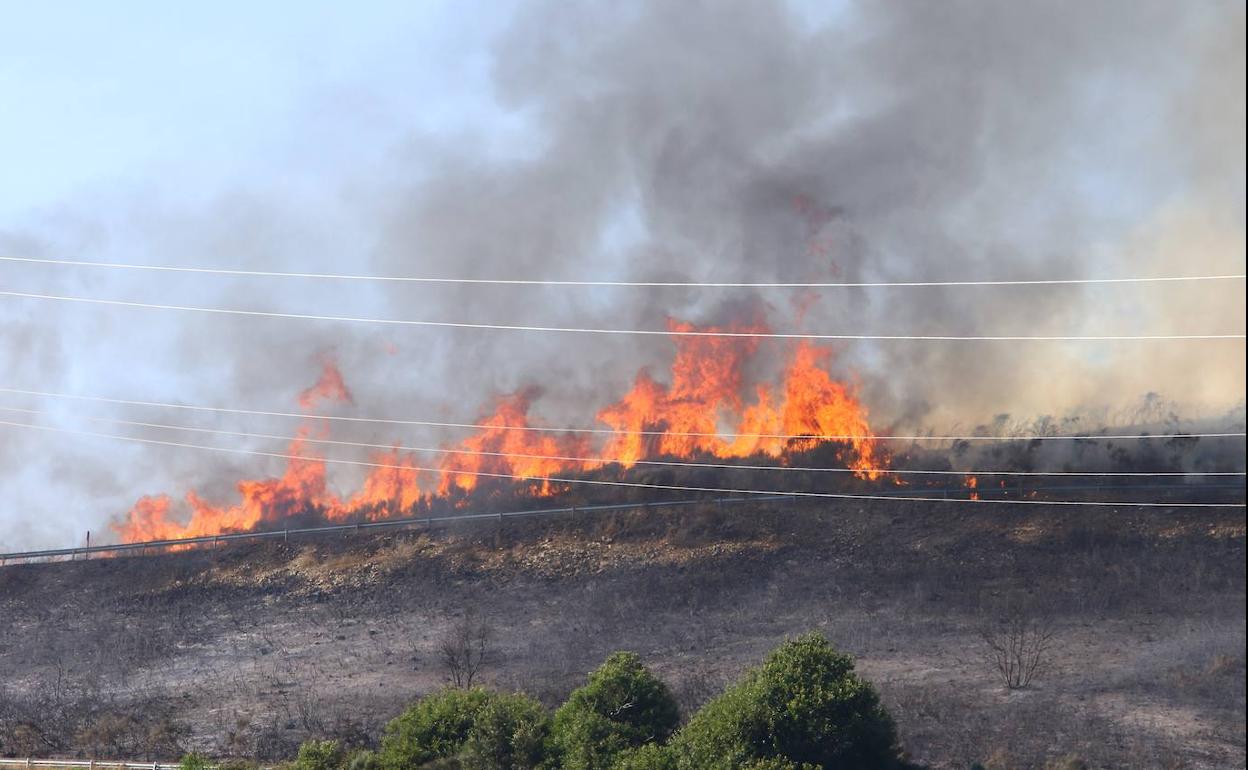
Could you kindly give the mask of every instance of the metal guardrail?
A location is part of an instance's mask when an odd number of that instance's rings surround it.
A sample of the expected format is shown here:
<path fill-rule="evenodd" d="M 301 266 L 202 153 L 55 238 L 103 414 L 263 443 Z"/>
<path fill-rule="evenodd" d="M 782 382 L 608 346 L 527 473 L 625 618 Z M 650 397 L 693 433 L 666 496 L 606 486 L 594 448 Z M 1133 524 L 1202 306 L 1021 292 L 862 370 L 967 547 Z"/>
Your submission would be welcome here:
<path fill-rule="evenodd" d="M 179 770 L 181 764 L 175 763 L 79 760 L 24 758 L 26 759 L 0 759 L 0 768 L 87 768 L 91 770 Z"/>
<path fill-rule="evenodd" d="M 186 538 L 5 553 L 0 553 L 0 566 L 48 558 L 89 556 L 93 554 L 122 555 L 199 545 L 218 545 L 229 542 L 311 536 L 323 534 L 361 532 L 392 528 L 398 529 L 463 522 L 566 514 L 597 513 L 631 510 L 646 510 L 704 504 L 721 506 L 746 502 L 772 502 L 786 500 L 795 503 L 807 499 L 798 495 L 760 495 L 587 505 L 488 513 L 467 513 L 439 516 L 397 518 L 337 525 L 232 533 Z M 1244 491 L 1244 484 L 1183 484 L 1098 485 L 1015 487 L 984 487 L 972 490 L 964 487 L 932 488 L 928 487 L 873 491 L 873 496 L 898 498 L 943 496 L 948 499 L 967 499 L 973 494 L 985 502 L 1037 492 L 1067 492 L 1100 493 L 1107 491 L 1158 491 L 1208 492 L 1230 490 Z"/>

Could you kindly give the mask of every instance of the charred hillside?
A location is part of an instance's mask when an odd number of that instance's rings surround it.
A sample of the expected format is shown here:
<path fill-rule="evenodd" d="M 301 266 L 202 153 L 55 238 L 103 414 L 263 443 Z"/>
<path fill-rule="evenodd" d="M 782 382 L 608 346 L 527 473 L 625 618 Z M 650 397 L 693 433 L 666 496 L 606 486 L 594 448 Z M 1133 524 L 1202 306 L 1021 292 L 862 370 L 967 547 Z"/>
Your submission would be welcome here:
<path fill-rule="evenodd" d="M 0 568 L 0 609 L 7 620 L 0 637 L 0 750 L 7 754 L 171 756 L 189 748 L 267 759 L 288 757 L 301 738 L 324 734 L 367 745 L 406 702 L 447 682 L 442 647 L 466 621 L 488 631 L 489 647 L 480 678 L 495 687 L 523 689 L 555 704 L 614 649 L 633 649 L 672 685 L 687 713 L 786 636 L 816 628 L 858 659 L 899 720 L 905 748 L 914 758 L 937 767 L 958 767 L 995 755 L 1023 765 L 1071 753 L 1111 766 L 1243 767 L 1245 534 L 1243 511 L 1092 509 L 1026 511 L 987 504 L 958 510 L 895 502 L 692 510 L 458 526 L 436 531 L 243 545 L 139 557 Z M 1044 670 L 1028 690 L 1007 691 L 986 659 L 982 634 L 1016 608 L 1052 626 L 1055 642 Z"/>

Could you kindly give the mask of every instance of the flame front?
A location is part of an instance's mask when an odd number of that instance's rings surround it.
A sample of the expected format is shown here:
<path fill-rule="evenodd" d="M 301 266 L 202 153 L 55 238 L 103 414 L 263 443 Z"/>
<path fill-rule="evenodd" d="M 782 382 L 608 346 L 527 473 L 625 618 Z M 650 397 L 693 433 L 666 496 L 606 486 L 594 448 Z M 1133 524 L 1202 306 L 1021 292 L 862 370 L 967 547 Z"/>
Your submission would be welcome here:
<path fill-rule="evenodd" d="M 492 415 L 479 421 L 478 431 L 453 448 L 460 453 L 448 453 L 441 464 L 436 495 L 448 496 L 456 489 L 466 492 L 475 489 L 482 477 L 513 477 L 519 480 L 540 479 L 539 494 L 549 494 L 554 491 L 552 484 L 544 478 L 569 470 L 585 470 L 586 464 L 559 458 L 590 456 L 591 450 L 587 441 L 568 436 L 561 437 L 548 433 L 522 430 L 528 426 L 528 411 L 535 392 L 526 391 L 499 398 Z"/>
<path fill-rule="evenodd" d="M 838 461 L 862 479 L 877 479 L 886 460 L 869 427 L 866 411 L 852 386 L 834 379 L 827 370 L 832 352 L 803 340 L 791 348 L 779 383 L 754 383 L 748 400 L 747 365 L 753 363 L 760 339 L 747 335 L 767 330 L 761 323 L 704 327 L 670 319 L 676 351 L 666 385 L 641 369 L 628 393 L 596 413 L 597 420 L 608 428 L 606 440 L 594 441 L 589 434 L 531 430 L 529 411 L 540 391 L 529 389 L 499 397 L 471 435 L 445 449 L 440 459 L 422 464 L 414 454 L 396 449 L 372 455 L 372 467 L 357 492 L 344 500 L 330 488 L 324 459 L 316 453 L 310 440 L 323 437 L 305 425 L 287 447 L 285 470 L 281 477 L 237 482 L 238 502 L 217 506 L 192 491 L 185 495 L 186 510 L 179 516 L 169 495 L 142 497 L 114 529 L 124 542 L 185 538 L 273 526 L 286 519 L 307 514 L 334 521 L 386 518 L 407 514 L 421 504 L 440 499 L 462 500 L 486 479 L 525 482 L 518 490 L 537 495 L 553 495 L 568 487 L 555 479 L 591 472 L 613 464 L 625 471 L 641 461 L 660 457 L 677 459 L 771 457 L 783 464 L 790 455 L 831 441 Z M 326 357 L 319 381 L 298 396 L 304 410 L 325 402 L 352 403 L 352 395 L 339 368 Z M 747 336 L 697 336 L 703 332 L 743 334 Z"/>
<path fill-rule="evenodd" d="M 973 476 L 967 476 L 965 482 L 965 486 L 969 491 L 969 500 L 979 500 L 980 498 L 978 491 L 979 482 L 977 477 Z"/>

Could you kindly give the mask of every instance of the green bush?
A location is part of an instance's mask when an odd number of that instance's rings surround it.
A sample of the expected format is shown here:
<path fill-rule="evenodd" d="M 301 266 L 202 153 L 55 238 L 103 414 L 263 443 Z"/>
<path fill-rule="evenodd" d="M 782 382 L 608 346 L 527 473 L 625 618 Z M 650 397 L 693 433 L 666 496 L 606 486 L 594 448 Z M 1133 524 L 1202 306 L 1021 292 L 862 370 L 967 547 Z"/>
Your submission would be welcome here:
<path fill-rule="evenodd" d="M 676 770 L 676 760 L 671 751 L 665 746 L 657 744 L 648 744 L 639 748 L 627 750 L 619 754 L 615 762 L 612 766 L 612 770 Z"/>
<path fill-rule="evenodd" d="M 492 697 L 476 714 L 464 751 L 463 766 L 472 770 L 526 770 L 539 767 L 543 762 L 550 724 L 549 717 L 541 704 L 522 694 L 499 694 Z"/>
<path fill-rule="evenodd" d="M 295 770 L 339 770 L 343 766 L 345 755 L 340 743 L 335 740 L 311 740 L 305 742 L 300 746 L 295 765 Z"/>
<path fill-rule="evenodd" d="M 383 735 L 380 752 L 382 766 L 388 770 L 408 770 L 434 760 L 457 755 L 467 740 L 476 714 L 491 697 L 482 687 L 469 690 L 449 689 L 420 700 L 388 724 Z"/>
<path fill-rule="evenodd" d="M 774 757 L 751 761 L 743 766 L 741 770 L 821 770 L 819 766 L 806 763 L 798 764 L 784 758 Z"/>
<path fill-rule="evenodd" d="M 179 764 L 181 770 L 207 770 L 210 764 L 206 757 L 198 753 L 193 752 L 183 756 Z"/>
<path fill-rule="evenodd" d="M 437 762 L 439 767 L 462 767 L 480 770 L 519 770 L 536 767 L 542 760 L 550 721 L 541 705 L 526 696 L 493 693 L 480 688 L 468 690 L 449 689 L 421 700 L 387 725 L 379 754 L 380 766 L 386 770 L 408 770 Z"/>
<path fill-rule="evenodd" d="M 552 743 L 561 766 L 567 770 L 608 770 L 622 752 L 648 744 L 665 742 L 679 724 L 679 709 L 669 689 L 645 668 L 636 653 L 618 652 L 610 656 L 597 670 L 590 674 L 587 684 L 573 692 L 566 703 L 555 712 L 552 728 Z"/>
<path fill-rule="evenodd" d="M 345 761 L 344 766 L 348 770 L 382 770 L 382 765 L 379 755 L 375 752 L 367 750 L 360 750 L 352 753 Z"/>
<path fill-rule="evenodd" d="M 836 652 L 821 634 L 813 633 L 783 643 L 756 669 L 700 710 L 671 743 L 681 770 L 727 770 L 745 767 L 755 760 L 789 760 L 760 767 L 790 767 L 811 764 L 830 770 L 873 770 L 898 767 L 895 727 L 871 686 L 854 674 L 852 658 Z"/>

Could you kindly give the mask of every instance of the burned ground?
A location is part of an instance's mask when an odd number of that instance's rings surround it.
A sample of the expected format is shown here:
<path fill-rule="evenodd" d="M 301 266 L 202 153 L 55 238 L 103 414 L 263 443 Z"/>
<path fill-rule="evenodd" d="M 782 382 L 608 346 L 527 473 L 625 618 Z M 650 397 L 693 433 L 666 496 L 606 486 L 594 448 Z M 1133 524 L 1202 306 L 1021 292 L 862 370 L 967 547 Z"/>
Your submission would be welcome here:
<path fill-rule="evenodd" d="M 0 632 L 0 749 L 6 753 L 163 755 L 189 748 L 268 759 L 286 756 L 311 733 L 367 744 L 405 703 L 446 683 L 439 647 L 450 627 L 470 612 L 492 629 L 484 680 L 494 687 L 527 690 L 553 705 L 612 650 L 632 649 L 672 685 L 686 711 L 698 706 L 787 635 L 817 628 L 854 656 L 895 714 L 909 755 L 934 767 L 965 767 L 974 760 L 1028 767 L 1067 754 L 1107 767 L 1244 767 L 1245 528 L 1243 512 L 1093 508 L 1046 510 L 985 504 L 969 508 L 893 501 L 875 504 L 745 507 L 464 525 L 444 530 L 244 545 L 143 557 L 0 568 L 0 609 L 8 621 Z M 1055 641 L 1032 688 L 1007 692 L 987 658 L 981 633 L 1011 606 L 1050 623 Z"/>

